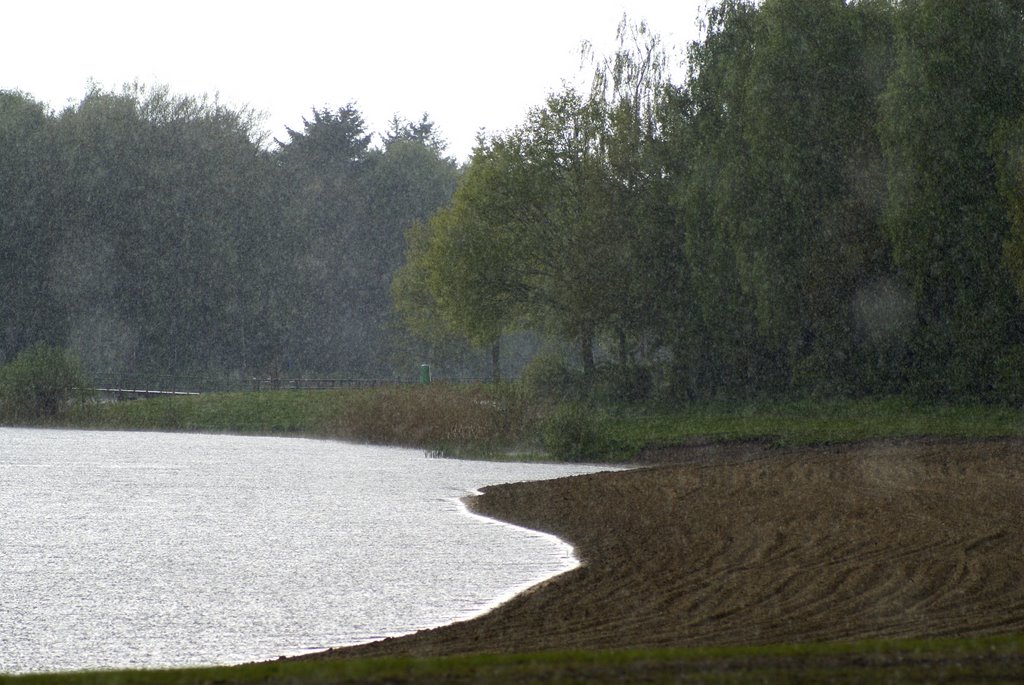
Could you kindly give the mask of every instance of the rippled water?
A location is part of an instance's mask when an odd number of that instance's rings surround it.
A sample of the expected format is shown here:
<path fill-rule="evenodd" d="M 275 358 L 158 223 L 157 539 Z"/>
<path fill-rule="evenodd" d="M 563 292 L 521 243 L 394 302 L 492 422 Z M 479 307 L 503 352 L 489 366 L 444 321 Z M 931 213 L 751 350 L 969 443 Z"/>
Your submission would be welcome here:
<path fill-rule="evenodd" d="M 299 439 L 148 433 L 0 429 L 0 672 L 16 672 L 238 663 L 405 633 L 471 616 L 537 581 L 574 565 L 570 548 L 552 537 L 467 514 L 458 499 L 487 484 L 549 478 L 598 470 L 591 467 L 489 463 L 427 458 L 421 451 Z"/>

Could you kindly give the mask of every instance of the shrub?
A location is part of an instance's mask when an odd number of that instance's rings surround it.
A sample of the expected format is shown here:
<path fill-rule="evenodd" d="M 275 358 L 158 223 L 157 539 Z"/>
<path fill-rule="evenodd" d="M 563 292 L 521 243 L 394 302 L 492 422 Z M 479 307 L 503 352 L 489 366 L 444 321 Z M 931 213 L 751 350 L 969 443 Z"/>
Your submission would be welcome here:
<path fill-rule="evenodd" d="M 543 427 L 543 442 L 547 451 L 557 458 L 569 461 L 581 461 L 597 459 L 607 456 L 612 448 L 611 442 L 602 427 L 601 418 L 594 409 L 579 403 L 567 403 L 557 407 L 546 420 Z"/>
<path fill-rule="evenodd" d="M 13 361 L 0 368 L 0 416 L 10 419 L 20 420 L 53 417 L 74 398 L 84 398 L 88 384 L 77 360 L 60 349 L 42 344 L 38 344 L 19 353 Z"/>

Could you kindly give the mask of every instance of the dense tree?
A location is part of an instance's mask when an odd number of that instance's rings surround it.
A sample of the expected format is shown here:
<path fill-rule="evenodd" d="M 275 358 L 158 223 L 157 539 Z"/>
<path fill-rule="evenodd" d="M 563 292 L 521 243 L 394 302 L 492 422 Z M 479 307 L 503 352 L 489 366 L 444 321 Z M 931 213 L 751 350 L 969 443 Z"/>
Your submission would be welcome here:
<path fill-rule="evenodd" d="M 366 263 L 367 281 L 372 283 L 373 306 L 378 313 L 378 368 L 389 368 L 401 359 L 405 341 L 400 339 L 401 326 L 394 312 L 389 295 L 392 283 L 404 260 L 404 236 L 410 227 L 423 225 L 436 210 L 449 202 L 454 192 L 459 173 L 455 161 L 444 156 L 445 144 L 433 123 L 425 116 L 415 125 L 395 119 L 370 175 L 371 193 L 371 209 L 376 236 L 371 261 Z M 465 350 L 456 351 L 447 339 L 445 346 L 459 358 Z"/>
<path fill-rule="evenodd" d="M 362 284 L 358 281 L 359 265 L 355 256 L 368 247 L 365 231 L 369 221 L 367 173 L 372 151 L 370 145 L 372 138 L 359 111 L 351 104 L 336 110 L 314 110 L 311 119 L 304 119 L 303 132 L 289 130 L 290 139 L 283 142 L 276 155 L 285 185 L 286 222 L 299 246 L 297 262 L 293 266 L 297 280 L 294 298 L 304 304 L 299 310 L 287 346 L 292 355 L 282 361 L 286 371 L 293 374 L 303 369 L 350 370 L 364 366 L 366 349 L 357 345 L 362 335 L 358 304 L 353 301 L 361 292 Z"/>
<path fill-rule="evenodd" d="M 730 0 L 709 8 L 703 40 L 689 46 L 689 73 L 685 84 L 670 95 L 667 116 L 666 137 L 669 148 L 669 172 L 676 189 L 673 199 L 679 233 L 678 242 L 684 246 L 686 270 L 681 271 L 676 286 L 674 317 L 679 334 L 668 343 L 674 353 L 672 381 L 678 395 L 706 394 L 709 389 L 731 395 L 754 391 L 779 382 L 778 374 L 773 372 L 753 314 L 753 296 L 741 277 L 739 254 L 734 244 L 738 224 L 729 218 L 743 211 L 749 199 L 749 146 L 743 133 L 746 103 L 745 90 L 753 47 L 756 12 L 754 3 Z"/>
<path fill-rule="evenodd" d="M 642 339 L 672 352 L 673 381 L 683 395 L 752 391 L 876 392 L 903 388 L 908 380 L 960 374 L 955 389 L 983 389 L 1000 355 L 1017 338 L 1012 299 L 999 260 L 1007 233 L 1006 211 L 996 198 L 992 137 L 997 122 L 1020 115 L 1020 12 L 1004 2 L 977 3 L 965 15 L 969 29 L 947 42 L 941 31 L 955 32 L 962 7 L 928 2 L 725 0 L 709 8 L 704 38 L 690 49 L 690 72 L 684 85 L 667 89 L 658 76 L 662 62 L 656 40 L 640 25 L 619 27 L 630 47 L 599 63 L 593 94 L 584 98 L 570 90 L 552 97 L 517 129 L 483 142 L 452 205 L 419 232 L 421 276 L 452 327 L 483 338 L 515 325 L 537 328 L 577 342 L 585 369 L 593 369 L 595 346 L 609 342 L 625 365 Z M 970 56 L 977 45 L 994 66 L 980 79 L 972 73 Z M 984 325 L 968 332 L 967 315 L 981 316 Z M 1004 154 L 1004 178 L 1014 175 L 1012 155 Z M 1007 264 L 1021 251 L 1011 242 L 1005 249 Z"/>
<path fill-rule="evenodd" d="M 767 0 L 761 5 L 731 0 L 709 10 L 706 39 L 691 47 L 688 83 L 673 96 L 672 172 L 678 183 L 676 202 L 689 271 L 687 284 L 699 306 L 696 312 L 681 303 L 679 311 L 700 332 L 705 344 L 686 336 L 675 342 L 681 369 L 700 384 L 715 383 L 733 392 L 760 387 L 822 387 L 827 391 L 863 389 L 867 377 L 884 376 L 874 344 L 858 322 L 858 305 L 873 288 L 882 288 L 891 278 L 886 241 L 879 225 L 884 172 L 874 128 L 892 32 L 882 3 L 847 4 L 830 0 L 810 2 Z"/>
<path fill-rule="evenodd" d="M 118 94 L 92 90 L 79 105 L 62 112 L 57 123 L 64 182 L 58 196 L 62 242 L 54 260 L 63 276 L 60 299 L 68 304 L 68 340 L 93 370 L 152 370 L 201 371 L 260 367 L 273 352 L 259 341 L 274 319 L 267 315 L 267 300 L 252 290 L 258 282 L 269 292 L 275 283 L 265 275 L 266 262 L 255 260 L 251 245 L 264 246 L 276 229 L 273 207 L 263 192 L 270 165 L 254 134 L 252 119 L 209 100 L 173 96 L 161 88 L 150 91 L 136 86 Z"/>
<path fill-rule="evenodd" d="M 1003 0 L 959 1 L 915 0 L 899 3 L 897 64 L 885 96 L 881 130 L 890 171 L 886 220 L 895 258 L 913 289 L 919 326 L 914 347 L 914 378 L 933 393 L 985 393 L 992 384 L 1001 350 L 1020 339 L 1020 319 L 1010 277 L 1001 266 L 1003 244 L 1010 233 L 1006 207 L 997 192 L 992 140 L 1001 123 L 1020 117 L 1024 105 L 1024 18 L 1019 3 Z"/>
<path fill-rule="evenodd" d="M 57 227 L 53 210 L 53 182 L 57 165 L 52 120 L 45 107 L 22 93 L 0 91 L 0 189 L 0 297 L 0 362 L 11 359 L 19 351 L 36 342 L 60 343 L 62 339 L 61 311 L 52 291 L 53 280 L 61 277 L 50 269 L 50 256 L 58 244 Z"/>
<path fill-rule="evenodd" d="M 141 154 L 147 141 L 137 101 L 131 94 L 109 93 L 93 88 L 76 107 L 67 107 L 56 122 L 61 158 L 61 188 L 57 197 L 61 236 L 53 257 L 55 268 L 61 275 L 57 294 L 67 309 L 67 340 L 74 349 L 86 352 L 83 361 L 97 370 L 136 369 L 144 322 L 132 318 L 129 308 L 138 289 L 129 274 L 138 271 L 139 253 L 156 247 L 140 241 L 137 232 L 144 217 L 142 181 L 149 155 Z M 121 290 L 122 284 L 130 288 L 127 294 Z M 146 279 L 144 272 L 136 277 Z"/>
<path fill-rule="evenodd" d="M 604 276 L 609 280 L 613 309 L 608 323 L 618 363 L 629 366 L 678 335 L 672 310 L 678 303 L 673 292 L 683 266 L 682 245 L 676 238 L 669 203 L 672 185 L 666 170 L 670 161 L 664 141 L 664 110 L 669 84 L 667 78 L 668 56 L 660 38 L 644 22 L 632 23 L 624 16 L 617 30 L 618 46 L 614 53 L 597 63 L 590 98 L 596 101 L 602 121 L 600 140 L 607 179 L 605 191 L 611 232 L 618 237 L 618 247 L 622 252 L 618 269 Z"/>
<path fill-rule="evenodd" d="M 1023 286 L 1024 12 L 1012 0 L 762 0 L 723 0 L 709 7 L 703 37 L 689 48 L 689 70 L 682 84 L 666 82 L 666 50 L 646 26 L 622 21 L 617 52 L 596 61 L 588 93 L 567 86 L 538 105 L 515 129 L 481 139 L 467 167 L 459 170 L 429 116 L 412 122 L 398 118 L 376 139 L 354 105 L 316 110 L 271 151 L 254 115 L 210 100 L 131 85 L 118 93 L 91 88 L 80 102 L 56 114 L 21 93 L 0 92 L 0 362 L 40 341 L 77 351 L 90 371 L 146 370 L 173 373 L 395 375 L 422 361 L 476 365 L 469 343 L 488 350 L 498 378 L 500 342 L 519 330 L 572 346 L 589 385 L 654 370 L 666 394 L 677 398 L 786 392 L 855 393 L 918 390 L 950 396 L 1019 397 L 1024 350 Z"/>
<path fill-rule="evenodd" d="M 798 384 L 832 382 L 853 384 L 858 342 L 853 307 L 857 291 L 887 276 L 886 246 L 871 193 L 878 191 L 883 174 L 873 124 L 877 119 L 878 84 L 864 77 L 865 38 L 855 9 L 838 0 L 765 0 L 759 10 L 746 93 L 744 133 L 749 145 L 748 183 L 752 186 L 736 222 L 739 227 L 736 243 L 741 264 L 741 282 L 754 296 L 757 322 Z M 871 26 L 876 37 L 880 26 Z"/>
<path fill-rule="evenodd" d="M 594 368 L 594 346 L 599 327 L 607 321 L 613 286 L 604 279 L 611 271 L 607 263 L 619 256 L 610 233 L 598 133 L 600 122 L 593 104 L 569 90 L 549 98 L 545 107 L 534 110 L 525 125 L 478 148 L 450 207 L 431 222 L 436 235 L 431 250 L 432 290 L 446 318 L 473 339 L 494 341 L 511 324 L 525 324 L 555 333 L 577 343 L 585 369 Z"/>
<path fill-rule="evenodd" d="M 392 280 L 391 291 L 396 319 L 396 362 L 400 367 L 429 362 L 436 369 L 450 376 L 453 371 L 463 371 L 474 366 L 474 348 L 458 328 L 445 320 L 430 287 L 430 271 L 428 262 L 432 236 L 440 219 L 433 218 L 428 222 L 416 221 L 406 232 L 404 261 Z M 495 346 L 496 341 L 491 339 L 485 341 Z M 500 377 L 500 365 L 497 372 Z"/>
<path fill-rule="evenodd" d="M 620 361 L 632 362 L 636 344 L 650 329 L 676 267 L 661 248 L 669 243 L 671 221 L 666 212 L 663 158 L 657 154 L 657 114 L 665 56 L 657 39 L 642 25 L 632 27 L 624 20 L 619 37 L 630 48 L 598 64 L 592 90 L 587 96 L 567 87 L 530 113 L 524 124 L 509 132 L 480 142 L 449 207 L 435 215 L 426 226 L 410 236 L 410 263 L 400 282 L 399 294 L 409 292 L 407 284 L 415 280 L 428 284 L 440 320 L 478 344 L 494 345 L 504 332 L 516 327 L 538 330 L 575 343 L 585 375 L 593 375 L 599 343 L 614 340 Z"/>
<path fill-rule="evenodd" d="M 358 109 L 314 110 L 312 118 L 272 153 L 252 111 L 227 108 L 212 98 L 173 95 L 168 89 L 132 84 L 117 92 L 91 87 L 82 100 L 55 115 L 20 93 L 0 93 L 0 179 L 6 192 L 0 196 L 0 279 L 6 293 L 0 303 L 0 359 L 10 358 L 38 340 L 72 348 L 91 371 L 223 374 L 314 373 L 386 374 L 394 359 L 394 324 L 388 295 L 391 277 L 401 262 L 403 231 L 448 201 L 458 173 L 454 161 L 443 156 L 444 143 L 428 116 L 413 124 L 396 119 L 381 148 L 374 147 Z"/>
<path fill-rule="evenodd" d="M 352 104 L 335 111 L 315 110 L 301 132 L 289 131 L 290 138 L 276 154 L 286 182 L 287 224 L 301 246 L 295 268 L 298 279 L 297 299 L 304 303 L 288 344 L 291 356 L 285 360 L 291 371 L 315 369 L 347 375 L 387 375 L 392 364 L 394 328 L 391 311 L 390 283 L 403 258 L 403 231 L 417 220 L 423 220 L 450 198 L 457 174 L 454 162 L 443 156 L 443 142 L 426 116 L 418 124 L 407 124 L 396 119 L 382 149 L 374 148 L 362 116 Z"/>
<path fill-rule="evenodd" d="M 424 233 L 409 236 L 423 245 L 413 256 L 410 266 L 421 271 L 439 319 L 450 328 L 476 345 L 492 349 L 492 377 L 500 374 L 499 345 L 502 334 L 522 322 L 526 289 L 521 261 L 522 254 L 518 217 L 524 213 L 512 194 L 505 192 L 504 185 L 514 160 L 507 150 L 500 144 L 477 148 L 469 167 L 461 178 L 451 205 L 431 216 Z M 416 251 L 416 242 L 409 246 Z"/>
<path fill-rule="evenodd" d="M 1024 116 L 1014 121 L 1003 122 L 993 142 L 998 165 L 999 188 L 1009 208 L 1010 233 L 1004 247 L 1004 256 L 1019 297 L 1024 302 Z"/>
<path fill-rule="evenodd" d="M 387 149 L 394 143 L 403 141 L 420 144 L 433 153 L 438 157 L 443 157 L 446 144 L 435 124 L 430 118 L 428 114 L 424 113 L 418 122 L 412 122 L 395 115 L 390 122 L 389 129 L 384 135 L 384 145 Z"/>
<path fill-rule="evenodd" d="M 601 137 L 603 103 L 568 90 L 550 97 L 545 107 L 534 111 L 524 128 L 508 140 L 513 154 L 513 172 L 509 190 L 521 193 L 519 201 L 532 215 L 517 223 L 519 264 L 517 270 L 526 289 L 528 312 L 536 325 L 576 343 L 585 374 L 592 373 L 595 363 L 595 347 L 602 333 L 607 333 L 614 316 L 622 279 L 616 278 L 628 267 L 628 237 L 619 232 L 612 214 L 609 177 Z"/>

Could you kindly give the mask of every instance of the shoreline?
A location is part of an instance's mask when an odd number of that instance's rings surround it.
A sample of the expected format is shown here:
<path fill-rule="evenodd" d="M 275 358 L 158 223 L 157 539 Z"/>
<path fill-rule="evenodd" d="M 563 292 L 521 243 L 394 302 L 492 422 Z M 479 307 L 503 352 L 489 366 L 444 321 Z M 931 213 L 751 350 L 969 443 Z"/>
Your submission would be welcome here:
<path fill-rule="evenodd" d="M 298 659 L 529 652 L 550 650 L 753 645 L 908 637 L 977 636 L 1024 632 L 1024 441 L 1017 439 L 967 440 L 874 440 L 841 446 L 774 448 L 755 443 L 695 445 L 661 450 L 644 455 L 649 467 L 489 487 L 466 504 L 472 512 L 556 536 L 574 547 L 582 565 L 529 588 L 481 616 L 410 635 L 305 655 Z"/>
<path fill-rule="evenodd" d="M 508 602 L 542 584 L 580 567 L 582 562 L 573 545 L 560 537 L 546 532 L 524 527 L 474 510 L 471 503 L 484 494 L 480 488 L 473 493 L 456 499 L 466 515 L 482 519 L 489 523 L 524 530 L 557 543 L 562 549 L 562 557 L 567 566 L 560 570 L 552 572 L 535 580 L 526 581 L 500 595 L 475 612 L 444 625 L 449 625 L 474 620 L 492 612 Z"/>

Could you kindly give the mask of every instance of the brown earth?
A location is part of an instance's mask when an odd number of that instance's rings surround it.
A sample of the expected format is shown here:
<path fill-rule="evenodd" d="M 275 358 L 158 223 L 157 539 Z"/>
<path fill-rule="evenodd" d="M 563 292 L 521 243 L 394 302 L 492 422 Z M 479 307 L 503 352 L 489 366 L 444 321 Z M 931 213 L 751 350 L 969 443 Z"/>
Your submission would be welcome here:
<path fill-rule="evenodd" d="M 965 636 L 1024 632 L 1024 442 L 1017 440 L 878 442 L 824 448 L 774 449 L 758 445 L 693 446 L 644 454 L 648 468 L 486 488 L 470 505 L 480 513 L 556 535 L 574 544 L 583 566 L 536 587 L 480 618 L 381 642 L 324 652 L 316 656 L 425 655 L 558 649 L 759 644 L 892 637 Z"/>

